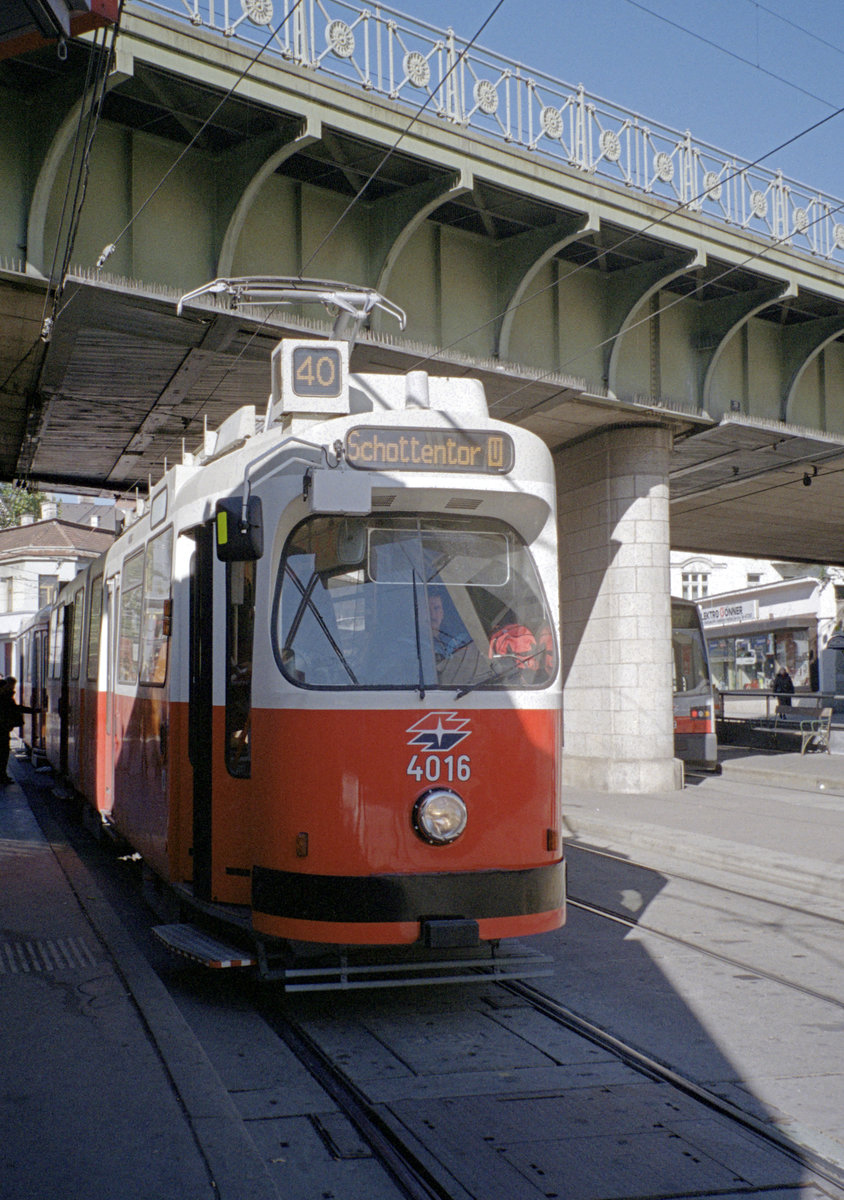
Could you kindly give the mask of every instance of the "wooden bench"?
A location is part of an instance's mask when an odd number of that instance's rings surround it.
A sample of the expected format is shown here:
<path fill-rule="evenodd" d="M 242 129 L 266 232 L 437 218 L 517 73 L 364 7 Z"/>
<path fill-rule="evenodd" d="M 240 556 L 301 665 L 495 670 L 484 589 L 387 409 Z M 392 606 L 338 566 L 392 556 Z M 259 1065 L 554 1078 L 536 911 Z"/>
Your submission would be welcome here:
<path fill-rule="evenodd" d="M 755 732 L 764 733 L 770 736 L 770 743 L 772 748 L 778 748 L 780 734 L 796 738 L 802 737 L 803 725 L 807 723 L 807 718 L 815 719 L 818 715 L 818 711 L 814 709 L 802 709 L 784 705 L 779 705 L 773 718 L 769 718 L 763 723 L 754 724 L 752 728 Z"/>

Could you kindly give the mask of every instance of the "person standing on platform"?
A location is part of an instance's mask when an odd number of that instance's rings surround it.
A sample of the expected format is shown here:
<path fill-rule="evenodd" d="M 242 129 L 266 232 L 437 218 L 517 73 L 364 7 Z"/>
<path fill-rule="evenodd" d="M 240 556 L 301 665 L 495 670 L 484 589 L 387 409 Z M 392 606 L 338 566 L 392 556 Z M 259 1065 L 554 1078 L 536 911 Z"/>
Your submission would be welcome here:
<path fill-rule="evenodd" d="M 779 705 L 784 706 L 791 706 L 791 702 L 790 695 L 794 693 L 794 687 L 792 679 L 785 666 L 782 666 L 777 673 L 773 683 L 773 692 L 780 695 Z"/>
<path fill-rule="evenodd" d="M 815 692 L 819 692 L 819 664 L 817 656 L 813 648 L 809 650 L 809 663 L 808 667 L 809 673 L 809 677 L 810 691 Z"/>
<path fill-rule="evenodd" d="M 0 788 L 14 782 L 8 774 L 8 760 L 10 752 L 10 739 L 12 730 L 21 724 L 23 713 L 22 709 L 15 699 L 16 678 L 10 676 L 0 681 Z"/>

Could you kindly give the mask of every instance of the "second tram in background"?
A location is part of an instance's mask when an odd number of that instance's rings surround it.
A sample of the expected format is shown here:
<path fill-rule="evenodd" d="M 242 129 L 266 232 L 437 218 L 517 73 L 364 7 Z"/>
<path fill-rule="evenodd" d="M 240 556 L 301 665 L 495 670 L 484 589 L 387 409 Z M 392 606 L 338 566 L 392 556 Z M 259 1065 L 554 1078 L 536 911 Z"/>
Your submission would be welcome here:
<path fill-rule="evenodd" d="M 716 724 L 716 690 L 713 685 L 707 644 L 699 608 L 694 602 L 671 597 L 674 694 L 673 706 L 675 755 L 690 765 L 713 769 L 718 767 Z"/>
<path fill-rule="evenodd" d="M 139 852 L 155 877 L 193 918 L 159 930 L 170 946 L 212 965 L 253 962 L 292 986 L 306 949 L 312 986 L 449 978 L 475 978 L 487 962 L 494 973 L 531 974 L 530 953 L 519 965 L 493 953 L 499 941 L 552 930 L 565 919 L 560 787 L 561 716 L 554 474 L 549 450 L 536 435 L 490 418 L 481 382 L 465 378 L 349 373 L 349 342 L 285 339 L 273 353 L 271 401 L 264 418 L 244 407 L 152 488 L 147 511 L 69 585 L 24 636 L 23 697 L 35 708 L 30 737 L 110 827 Z M 207 288 L 250 303 L 331 302 L 357 322 L 381 299 L 377 294 L 297 281 L 226 280 Z M 198 913 L 235 931 L 243 952 L 226 954 L 194 926 Z"/>

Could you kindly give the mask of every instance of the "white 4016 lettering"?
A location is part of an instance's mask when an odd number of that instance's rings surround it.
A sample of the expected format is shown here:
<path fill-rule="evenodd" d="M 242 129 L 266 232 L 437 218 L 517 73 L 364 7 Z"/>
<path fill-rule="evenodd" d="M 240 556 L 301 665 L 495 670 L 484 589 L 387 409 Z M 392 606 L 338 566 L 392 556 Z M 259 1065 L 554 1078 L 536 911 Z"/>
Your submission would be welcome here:
<path fill-rule="evenodd" d="M 420 782 L 424 779 L 430 782 L 442 782 L 467 781 L 471 776 L 471 764 L 469 755 L 456 756 L 431 754 L 426 756 L 413 755 L 407 768 L 406 773 Z"/>

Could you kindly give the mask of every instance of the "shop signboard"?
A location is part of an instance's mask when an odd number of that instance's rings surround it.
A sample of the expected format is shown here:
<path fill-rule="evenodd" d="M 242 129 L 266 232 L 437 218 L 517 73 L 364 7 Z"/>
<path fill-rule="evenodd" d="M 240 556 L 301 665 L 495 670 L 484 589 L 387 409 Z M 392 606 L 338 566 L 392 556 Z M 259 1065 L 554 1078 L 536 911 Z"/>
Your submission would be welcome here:
<path fill-rule="evenodd" d="M 721 624 L 737 624 L 758 619 L 758 600 L 731 601 L 701 603 L 700 609 L 704 626 L 711 626 Z"/>

